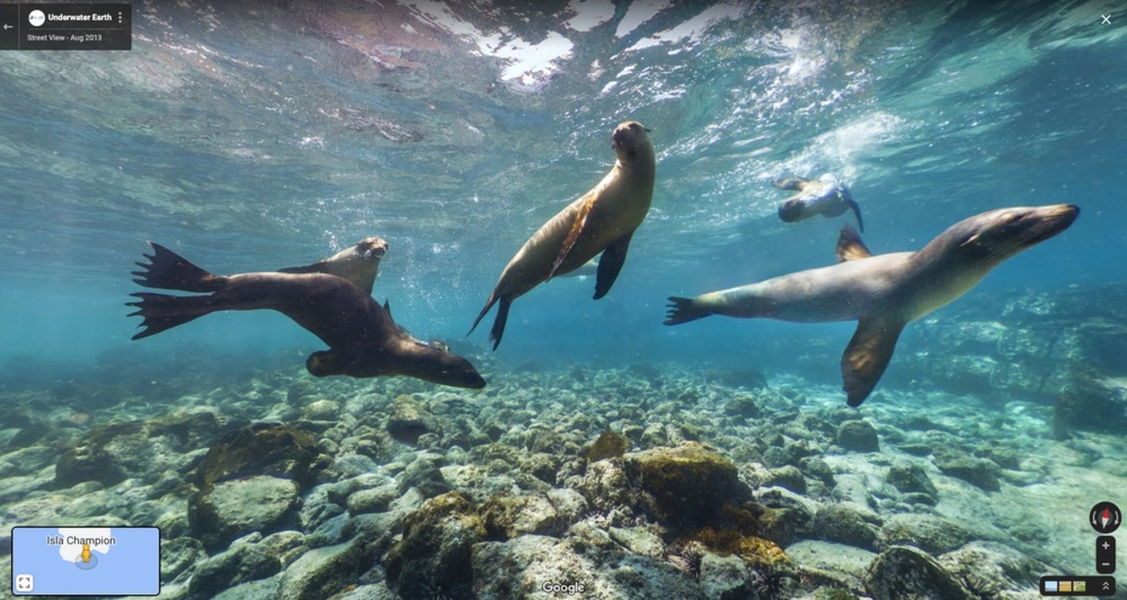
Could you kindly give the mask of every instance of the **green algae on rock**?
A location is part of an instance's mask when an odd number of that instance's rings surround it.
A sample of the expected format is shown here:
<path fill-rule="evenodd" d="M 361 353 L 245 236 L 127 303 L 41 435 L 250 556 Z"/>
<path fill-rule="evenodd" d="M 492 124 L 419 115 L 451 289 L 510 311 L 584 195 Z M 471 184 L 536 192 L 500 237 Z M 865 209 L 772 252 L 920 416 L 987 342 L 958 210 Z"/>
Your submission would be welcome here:
<path fill-rule="evenodd" d="M 596 440 L 585 455 L 589 463 L 608 458 L 620 457 L 627 452 L 630 446 L 629 439 L 620 433 L 609 431 L 604 431 Z"/>
<path fill-rule="evenodd" d="M 733 463 L 710 447 L 697 442 L 688 442 L 676 447 L 660 447 L 624 456 L 626 471 L 646 493 L 642 503 L 659 521 L 675 526 L 689 527 L 705 523 L 715 516 L 718 508 L 729 503 L 738 503 L 750 497 L 750 490 L 739 479 L 737 469 Z"/>
<path fill-rule="evenodd" d="M 453 597 L 465 597 L 471 584 L 471 547 L 486 538 L 486 528 L 480 515 L 470 500 L 459 492 L 454 491 L 437 496 L 426 501 L 417 509 L 406 516 L 403 523 L 403 537 L 387 554 L 385 564 L 389 581 L 394 583 L 400 596 L 408 600 L 428 600 L 441 594 Z"/>

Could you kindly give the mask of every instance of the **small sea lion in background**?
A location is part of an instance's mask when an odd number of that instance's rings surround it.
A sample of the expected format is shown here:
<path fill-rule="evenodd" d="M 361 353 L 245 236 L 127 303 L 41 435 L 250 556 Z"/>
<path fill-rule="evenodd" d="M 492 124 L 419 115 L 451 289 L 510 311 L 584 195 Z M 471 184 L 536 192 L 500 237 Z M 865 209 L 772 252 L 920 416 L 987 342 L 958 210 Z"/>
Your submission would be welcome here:
<path fill-rule="evenodd" d="M 749 318 L 758 317 L 800 322 L 859 320 L 858 326 L 842 357 L 841 366 L 848 405 L 857 407 L 867 398 L 888 365 L 901 330 L 907 324 L 959 298 L 999 263 L 1069 227 L 1079 215 L 1078 206 L 1066 204 L 1036 207 L 1013 207 L 984 212 L 954 224 L 919 251 L 871 255 L 851 226 L 845 225 L 838 240 L 836 265 L 792 273 L 745 286 L 707 293 L 693 298 L 671 297 L 665 325 L 675 325 L 715 314 Z"/>
<path fill-rule="evenodd" d="M 133 293 L 140 300 L 126 304 L 138 308 L 131 316 L 142 316 L 144 329 L 131 339 L 144 338 L 216 311 L 269 309 L 281 312 L 329 345 L 329 350 L 313 352 L 305 364 L 313 376 L 342 375 L 361 377 L 405 375 L 440 384 L 468 388 L 483 388 L 486 382 L 466 359 L 418 340 L 393 321 L 386 306 L 382 307 L 365 291 L 340 276 L 320 272 L 304 273 L 262 272 L 222 276 L 209 273 L 159 244 L 149 242 L 154 254 L 145 256 L 151 263 L 138 263 L 144 269 L 134 281 L 143 286 L 197 292 L 210 292 L 205 295 L 179 296 L 149 293 Z"/>
<path fill-rule="evenodd" d="M 557 274 L 557 277 L 578 277 L 582 278 L 598 274 L 597 273 L 599 263 L 597 259 L 593 258 L 581 266 L 567 273 Z"/>
<path fill-rule="evenodd" d="M 371 236 L 327 258 L 307 266 L 278 269 L 279 272 L 290 273 L 325 273 L 345 278 L 370 295 L 377 275 L 380 261 L 387 253 L 389 248 L 388 243 L 380 237 Z"/>
<path fill-rule="evenodd" d="M 510 306 L 513 300 L 543 282 L 579 268 L 600 253 L 594 299 L 602 298 L 610 289 L 622 268 L 633 233 L 645 218 L 650 206 L 654 187 L 655 157 L 647 129 L 635 120 L 618 124 L 612 134 L 612 145 L 618 158 L 609 173 L 594 187 L 554 216 L 533 234 L 506 265 L 486 303 L 471 327 L 470 334 L 495 303 L 500 303 L 490 334 L 494 351 L 502 339 Z"/>
<path fill-rule="evenodd" d="M 792 177 L 777 180 L 771 183 L 780 189 L 799 190 L 795 194 L 783 201 L 778 210 L 779 217 L 786 222 L 797 222 L 819 214 L 829 218 L 841 215 L 848 209 L 852 209 L 857 219 L 859 228 L 863 233 L 864 229 L 859 207 L 853 199 L 849 190 L 836 176 L 827 173 L 814 180 Z"/>

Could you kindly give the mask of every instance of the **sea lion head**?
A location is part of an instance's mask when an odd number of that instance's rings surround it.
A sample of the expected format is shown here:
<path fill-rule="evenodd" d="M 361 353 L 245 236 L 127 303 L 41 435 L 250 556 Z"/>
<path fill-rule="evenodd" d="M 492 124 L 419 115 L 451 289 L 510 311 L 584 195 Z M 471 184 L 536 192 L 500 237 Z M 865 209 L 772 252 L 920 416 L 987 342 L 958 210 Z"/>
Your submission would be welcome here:
<path fill-rule="evenodd" d="M 989 268 L 1038 243 L 1056 235 L 1070 226 L 1079 215 L 1079 207 L 1069 204 L 1033 207 L 1012 207 L 985 212 L 966 219 L 954 225 L 938 238 L 953 257 L 981 264 Z"/>
<path fill-rule="evenodd" d="M 408 360 L 404 361 L 403 372 L 417 378 L 448 386 L 478 389 L 485 387 L 486 382 L 473 365 L 466 359 L 449 351 L 444 344 L 436 345 L 416 340 L 411 340 L 412 348 Z"/>
<path fill-rule="evenodd" d="M 808 199 L 801 197 L 792 197 L 781 203 L 778 209 L 778 213 L 781 220 L 785 222 L 797 222 L 808 218 L 817 213 L 810 210 Z"/>
<path fill-rule="evenodd" d="M 380 259 L 385 256 L 389 248 L 388 242 L 379 237 L 374 236 L 365 238 L 344 252 L 351 250 L 355 257 L 363 260 Z"/>
<path fill-rule="evenodd" d="M 653 147 L 648 134 L 650 130 L 637 121 L 627 121 L 618 125 L 612 133 L 612 147 L 615 151 L 620 161 L 633 163 L 643 156 L 653 157 Z"/>
<path fill-rule="evenodd" d="M 322 377 L 344 373 L 338 363 L 336 355 L 329 351 L 318 351 L 311 354 L 306 361 L 306 366 L 309 373 L 316 377 Z"/>

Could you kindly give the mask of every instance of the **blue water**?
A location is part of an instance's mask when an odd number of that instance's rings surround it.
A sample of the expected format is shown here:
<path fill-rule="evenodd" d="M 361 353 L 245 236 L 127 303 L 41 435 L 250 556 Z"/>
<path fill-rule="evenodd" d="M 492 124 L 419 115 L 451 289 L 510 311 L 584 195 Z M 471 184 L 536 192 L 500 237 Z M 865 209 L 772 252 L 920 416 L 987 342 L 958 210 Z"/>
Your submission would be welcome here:
<path fill-rule="evenodd" d="M 638 119 L 653 129 L 659 168 L 653 208 L 634 240 L 624 272 L 608 298 L 592 303 L 593 280 L 559 280 L 517 300 L 500 356 L 605 363 L 653 360 L 754 362 L 764 339 L 847 338 L 850 326 L 712 321 L 677 330 L 660 326 L 665 296 L 699 293 L 829 263 L 840 219 L 783 224 L 773 212 L 784 195 L 767 184 L 778 175 L 836 173 L 850 185 L 867 218 L 866 241 L 875 252 L 916 249 L 951 223 L 982 210 L 1009 205 L 1077 203 L 1084 212 L 1072 229 L 1004 265 L 971 293 L 982 297 L 1019 287 L 1045 291 L 1124 279 L 1127 209 L 1121 197 L 1127 124 L 1127 13 L 1095 3 L 1013 2 L 988 9 L 972 4 L 877 2 L 652 7 L 579 3 L 577 29 L 574 7 L 410 7 L 341 3 L 322 10 L 300 3 L 286 9 L 258 3 L 155 3 L 135 6 L 134 45 L 130 52 L 6 52 L 0 59 L 0 260 L 1 363 L 83 368 L 109 356 L 130 355 L 138 372 L 190 343 L 228 350 L 252 363 L 285 348 L 316 350 L 318 341 L 278 315 L 216 315 L 141 342 L 128 342 L 136 323 L 124 317 L 132 264 L 152 238 L 218 273 L 258 270 L 309 262 L 372 234 L 392 244 L 374 295 L 390 299 L 396 319 L 421 337 L 460 340 L 510 255 L 542 222 L 598 180 L 613 160 L 608 133 L 619 120 Z M 562 36 L 573 45 L 525 77 L 498 40 L 525 47 Z"/>
<path fill-rule="evenodd" d="M 1061 348 L 1105 352 L 1093 376 L 1122 408 L 1127 371 L 1114 357 L 1124 344 L 1121 300 L 1127 287 L 1127 9 L 1115 2 L 1014 1 L 997 3 L 900 1 L 675 3 L 670 0 L 444 3 L 426 0 L 133 3 L 133 50 L 121 52 L 0 52 L 0 394 L 18 415 L 37 414 L 74 438 L 105 421 L 181 404 L 236 404 L 236 424 L 250 401 L 284 392 L 322 342 L 280 314 L 264 311 L 213 314 L 144 340 L 131 341 L 141 319 L 128 316 L 134 266 L 153 239 L 217 274 L 306 265 L 374 234 L 390 242 L 372 295 L 389 301 L 395 320 L 423 340 L 441 339 L 479 366 L 493 390 L 518 389 L 531 371 L 675 365 L 678 376 L 757 370 L 775 387 L 761 397 L 844 407 L 838 360 L 855 323 L 803 324 L 715 317 L 676 327 L 662 326 L 667 296 L 694 295 L 832 263 L 838 230 L 852 215 L 784 224 L 775 211 L 786 193 L 771 186 L 776 177 L 835 174 L 849 186 L 865 217 L 864 242 L 876 253 L 918 249 L 950 225 L 979 212 L 1006 206 L 1076 203 L 1082 212 L 1071 228 L 1002 264 L 963 298 L 906 329 L 884 380 L 861 413 L 878 425 L 883 451 L 872 464 L 913 459 L 896 447 L 942 430 L 964 441 L 998 431 L 1025 468 L 980 504 L 945 490 L 938 514 L 1020 533 L 1023 552 L 1062 547 L 1053 564 L 1080 570 L 1090 564 L 1085 489 L 1107 494 L 1124 477 L 1122 437 L 1053 439 L 1052 409 L 1063 388 L 1028 386 L 1035 359 L 1056 386 L 1072 363 L 1056 359 L 1052 328 L 1031 326 L 1046 314 L 1060 324 Z M 613 290 L 595 302 L 593 277 L 554 279 L 515 301 L 500 350 L 488 351 L 489 314 L 474 334 L 464 337 L 509 258 L 542 223 L 601 179 L 613 162 L 610 131 L 628 118 L 648 125 L 658 158 L 655 197 Z M 960 372 L 937 341 L 952 331 L 986 332 L 996 318 L 1019 346 L 1029 326 L 1029 349 L 967 343 Z M 988 358 L 1019 382 L 1003 389 L 957 378 Z M 336 382 L 308 381 L 310 388 L 347 403 Z M 850 473 L 857 455 L 833 451 L 825 455 Z M 1082 310 L 1039 311 L 1065 295 Z M 5 478 L 24 486 L 30 475 L 8 465 Z M 486 392 L 459 391 L 480 405 L 499 399 Z M 968 429 L 962 418 L 984 405 L 989 413 Z M 681 402 L 672 377 L 659 392 Z M 0 504 L 0 539 L 11 513 Z M 1026 530 L 1013 524 L 1038 510 Z M 1073 333 L 1096 340 L 1069 345 Z"/>

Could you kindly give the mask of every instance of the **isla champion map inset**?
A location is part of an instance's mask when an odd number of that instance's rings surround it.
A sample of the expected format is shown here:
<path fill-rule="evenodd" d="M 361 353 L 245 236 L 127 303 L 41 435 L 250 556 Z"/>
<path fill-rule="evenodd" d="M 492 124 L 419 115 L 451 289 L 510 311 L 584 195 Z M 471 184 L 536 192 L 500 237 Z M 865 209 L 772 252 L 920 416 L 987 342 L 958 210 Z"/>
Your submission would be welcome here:
<path fill-rule="evenodd" d="M 158 595 L 160 590 L 160 568 L 159 529 L 154 527 L 13 527 L 12 532 L 12 593 L 19 596 L 59 595 Z"/>

